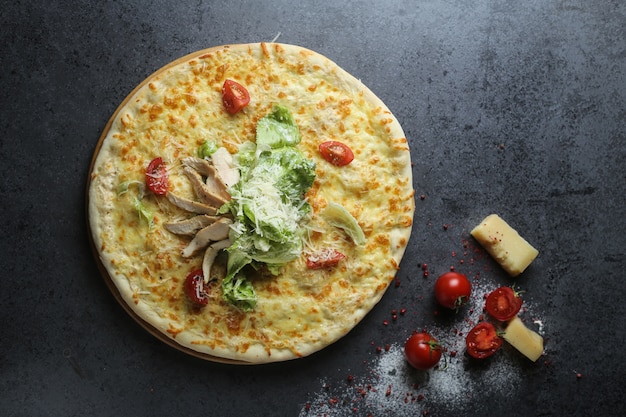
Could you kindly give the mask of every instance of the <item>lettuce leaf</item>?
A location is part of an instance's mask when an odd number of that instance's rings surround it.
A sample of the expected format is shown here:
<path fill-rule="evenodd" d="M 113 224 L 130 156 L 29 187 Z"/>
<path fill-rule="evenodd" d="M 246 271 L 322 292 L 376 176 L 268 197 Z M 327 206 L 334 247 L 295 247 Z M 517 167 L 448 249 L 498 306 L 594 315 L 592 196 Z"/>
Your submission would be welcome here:
<path fill-rule="evenodd" d="M 208 158 L 212 156 L 217 150 L 218 148 L 217 144 L 213 141 L 209 140 L 205 140 L 205 141 L 197 150 L 197 156 L 200 158 Z"/>
<path fill-rule="evenodd" d="M 256 129 L 256 142 L 259 147 L 268 146 L 273 149 L 280 148 L 286 146 L 295 146 L 300 142 L 301 136 L 297 125 L 294 119 L 288 109 L 282 106 L 276 106 L 270 114 L 258 121 Z"/>

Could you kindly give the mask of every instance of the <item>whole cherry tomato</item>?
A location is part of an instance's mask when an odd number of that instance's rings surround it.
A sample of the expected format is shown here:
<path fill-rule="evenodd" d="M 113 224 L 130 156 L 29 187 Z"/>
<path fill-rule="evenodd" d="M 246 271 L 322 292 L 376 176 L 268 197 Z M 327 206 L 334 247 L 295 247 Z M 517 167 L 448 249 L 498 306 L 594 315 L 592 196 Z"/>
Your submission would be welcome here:
<path fill-rule="evenodd" d="M 343 166 L 349 164 L 354 159 L 354 155 L 352 151 L 348 146 L 341 142 L 335 141 L 327 141 L 319 144 L 319 150 L 323 158 L 327 161 L 336 166 Z"/>
<path fill-rule="evenodd" d="M 471 292 L 471 283 L 464 274 L 453 272 L 443 273 L 437 280 L 434 288 L 436 300 L 444 307 L 452 309 L 456 309 L 462 306 L 468 302 Z"/>
<path fill-rule="evenodd" d="M 225 108 L 229 114 L 235 114 L 249 104 L 250 100 L 250 95 L 246 88 L 240 84 L 230 79 L 226 79 L 222 88 L 222 99 Z"/>
<path fill-rule="evenodd" d="M 184 282 L 184 286 L 183 288 L 185 293 L 190 299 L 193 303 L 200 306 L 204 306 L 208 304 L 209 298 L 205 288 L 203 273 L 202 269 L 198 269 L 193 271 L 188 274 Z"/>
<path fill-rule="evenodd" d="M 432 368 L 440 361 L 442 354 L 442 348 L 438 341 L 428 333 L 424 332 L 418 332 L 409 337 L 405 344 L 405 356 L 410 365 L 419 370 L 426 370 Z"/>
<path fill-rule="evenodd" d="M 485 307 L 488 313 L 497 320 L 502 321 L 507 321 L 515 317 L 520 310 L 522 305 L 522 300 L 518 292 L 514 291 L 511 287 L 500 287 L 490 293 L 487 297 Z"/>
<path fill-rule="evenodd" d="M 503 339 L 498 334 L 494 326 L 488 322 L 481 322 L 471 329 L 466 336 L 466 348 L 469 355 L 478 359 L 482 359 L 491 356 L 499 349 L 503 342 Z"/>
<path fill-rule="evenodd" d="M 150 162 L 146 170 L 146 185 L 155 195 L 164 195 L 167 193 L 169 182 L 167 169 L 161 157 L 157 157 Z"/>
<path fill-rule="evenodd" d="M 309 269 L 321 269 L 329 267 L 335 266 L 343 259 L 345 259 L 345 255 L 338 251 L 334 249 L 326 249 L 313 254 L 312 254 L 307 257 L 306 264 Z"/>

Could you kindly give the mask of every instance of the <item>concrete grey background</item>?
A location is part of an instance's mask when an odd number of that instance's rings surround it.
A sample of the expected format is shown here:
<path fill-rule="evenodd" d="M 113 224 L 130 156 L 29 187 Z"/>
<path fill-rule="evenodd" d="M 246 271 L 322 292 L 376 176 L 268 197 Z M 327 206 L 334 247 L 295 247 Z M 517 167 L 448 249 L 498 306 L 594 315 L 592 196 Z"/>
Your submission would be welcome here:
<path fill-rule="evenodd" d="M 435 277 L 454 264 L 459 272 L 481 273 L 481 282 L 506 285 L 512 282 L 487 258 L 473 266 L 467 250 L 470 229 L 488 213 L 498 212 L 540 250 L 541 255 L 517 282 L 526 291 L 525 300 L 545 325 L 546 355 L 533 365 L 509 348 L 485 364 L 472 362 L 460 352 L 456 360 L 475 382 L 461 408 L 456 399 L 430 391 L 422 376 L 414 376 L 426 398 L 402 408 L 402 414 L 543 416 L 578 415 L 619 416 L 625 413 L 623 380 L 626 373 L 624 280 L 626 233 L 626 3 L 622 1 L 533 0 L 529 1 L 308 1 L 297 4 L 289 1 L 51 1 L 11 2 L 0 9 L 0 200 L 2 237 L 0 251 L 0 414 L 6 416 L 112 416 L 209 415 L 232 416 L 315 415 L 323 410 L 329 415 L 401 415 L 397 409 L 363 401 L 354 403 L 344 389 L 348 373 L 364 380 L 376 360 L 375 346 L 401 344 L 415 329 L 441 329 L 457 325 L 460 317 L 437 312 L 431 293 Z M 378 306 L 347 337 L 311 357 L 282 364 L 246 367 L 220 365 L 189 357 L 159 342 L 134 322 L 116 302 L 99 274 L 88 244 L 84 201 L 89 164 L 100 133 L 117 106 L 134 87 L 158 68 L 187 53 L 219 44 L 271 41 L 279 34 L 279 42 L 298 44 L 326 55 L 368 85 L 399 118 L 411 146 L 417 209 L 412 239 L 398 275 L 400 287 L 392 286 Z M 509 395 L 495 396 L 489 386 L 508 383 L 504 376 L 493 381 L 486 374 L 504 361 L 522 373 Z M 390 310 L 406 306 L 411 315 L 385 326 Z M 315 403 L 319 391 L 340 400 L 322 407 Z M 424 280 L 420 264 L 428 263 L 431 276 Z"/>

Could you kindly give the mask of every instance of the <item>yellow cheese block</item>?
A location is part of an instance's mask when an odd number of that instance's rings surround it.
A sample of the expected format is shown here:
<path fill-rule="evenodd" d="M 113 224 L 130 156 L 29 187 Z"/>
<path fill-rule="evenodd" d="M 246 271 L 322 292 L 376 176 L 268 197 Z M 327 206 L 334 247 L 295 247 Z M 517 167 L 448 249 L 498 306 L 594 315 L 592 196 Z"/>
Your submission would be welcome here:
<path fill-rule="evenodd" d="M 526 327 L 519 317 L 517 316 L 511 320 L 505 330 L 505 332 L 502 337 L 514 347 L 531 360 L 536 361 L 543 353 L 544 348 L 542 336 Z"/>
<path fill-rule="evenodd" d="M 510 276 L 516 276 L 522 273 L 538 255 L 538 251 L 519 235 L 517 231 L 510 226 L 501 218 L 495 214 L 491 214 L 485 218 L 482 222 L 471 231 L 471 234 L 504 269 Z"/>

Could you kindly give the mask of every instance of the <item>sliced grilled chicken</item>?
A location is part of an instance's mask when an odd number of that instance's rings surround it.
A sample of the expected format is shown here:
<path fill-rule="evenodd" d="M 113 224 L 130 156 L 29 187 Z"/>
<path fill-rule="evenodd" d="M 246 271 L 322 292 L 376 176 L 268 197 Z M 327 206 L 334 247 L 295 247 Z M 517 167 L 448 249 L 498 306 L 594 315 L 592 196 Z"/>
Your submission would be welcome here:
<path fill-rule="evenodd" d="M 219 178 L 225 185 L 227 188 L 232 186 L 238 182 L 240 177 L 238 169 L 233 165 L 233 158 L 229 151 L 225 148 L 221 147 L 212 155 L 211 159 L 216 170 Z"/>
<path fill-rule="evenodd" d="M 203 182 L 202 178 L 198 172 L 193 169 L 189 167 L 185 167 L 183 171 L 190 181 L 197 197 L 200 201 L 211 206 L 220 207 L 229 200 L 222 198 L 216 194 Z"/>
<path fill-rule="evenodd" d="M 188 219 L 180 221 L 174 222 L 169 222 L 164 224 L 165 229 L 173 233 L 178 235 L 193 236 L 197 233 L 196 232 L 208 226 L 213 223 L 219 219 L 219 217 L 206 215 L 198 215 Z"/>
<path fill-rule="evenodd" d="M 170 202 L 178 207 L 190 212 L 198 214 L 205 214 L 213 216 L 217 214 L 217 208 L 206 204 L 190 200 L 186 198 L 177 195 L 172 192 L 167 192 L 167 198 Z"/>
<path fill-rule="evenodd" d="M 215 170 L 209 161 L 205 159 L 191 156 L 193 157 L 188 157 L 181 159 L 182 164 L 195 170 L 199 173 L 204 176 L 211 176 L 215 174 Z"/>
<path fill-rule="evenodd" d="M 194 157 L 188 157 L 181 160 L 185 166 L 192 168 L 200 174 L 206 177 L 205 183 L 211 192 L 216 195 L 227 201 L 231 198 L 229 193 L 227 191 L 227 186 L 222 182 L 216 169 L 210 162 L 205 159 Z"/>
<path fill-rule="evenodd" d="M 211 278 L 210 272 L 214 262 L 220 250 L 228 248 L 231 244 L 230 239 L 225 239 L 220 241 L 212 243 L 206 250 L 203 257 L 202 267 L 205 283 L 208 283 Z"/>
<path fill-rule="evenodd" d="M 200 230 L 195 236 L 186 248 L 182 252 L 182 257 L 189 257 L 194 255 L 197 251 L 205 248 L 212 242 L 221 241 L 228 238 L 230 227 L 232 220 L 226 217 L 224 217 L 212 224 Z"/>

